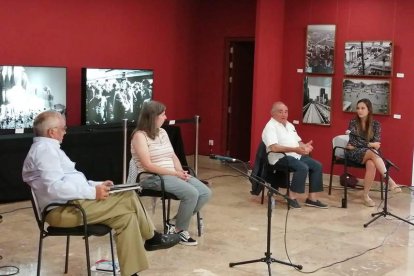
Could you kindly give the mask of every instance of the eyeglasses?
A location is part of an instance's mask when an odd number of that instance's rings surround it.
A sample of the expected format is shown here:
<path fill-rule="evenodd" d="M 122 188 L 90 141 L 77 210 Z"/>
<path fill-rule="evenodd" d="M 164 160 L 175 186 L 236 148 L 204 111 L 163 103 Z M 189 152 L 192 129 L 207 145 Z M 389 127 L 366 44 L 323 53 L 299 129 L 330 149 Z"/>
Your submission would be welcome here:
<path fill-rule="evenodd" d="M 61 127 L 55 126 L 57 127 L 53 127 L 50 129 L 58 129 L 66 132 L 67 130 L 67 126 Z"/>

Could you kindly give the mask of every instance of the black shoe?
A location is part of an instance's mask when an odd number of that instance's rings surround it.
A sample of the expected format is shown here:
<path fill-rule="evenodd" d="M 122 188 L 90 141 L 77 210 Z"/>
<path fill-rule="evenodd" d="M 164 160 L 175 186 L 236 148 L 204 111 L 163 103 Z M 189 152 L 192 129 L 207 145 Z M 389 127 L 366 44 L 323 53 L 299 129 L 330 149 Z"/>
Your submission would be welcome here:
<path fill-rule="evenodd" d="M 147 251 L 151 251 L 170 248 L 171 247 L 179 243 L 180 241 L 180 236 L 177 234 L 163 234 L 156 232 L 154 232 L 154 236 L 150 239 L 145 241 L 145 242 L 144 246 Z"/>
<path fill-rule="evenodd" d="M 307 206 L 319 208 L 326 209 L 329 207 L 327 205 L 319 201 L 320 200 L 313 201 L 309 199 L 306 199 L 305 204 Z"/>
<path fill-rule="evenodd" d="M 289 209 L 301 209 L 301 207 L 297 200 L 295 199 L 289 199 L 288 203 L 289 207 Z"/>

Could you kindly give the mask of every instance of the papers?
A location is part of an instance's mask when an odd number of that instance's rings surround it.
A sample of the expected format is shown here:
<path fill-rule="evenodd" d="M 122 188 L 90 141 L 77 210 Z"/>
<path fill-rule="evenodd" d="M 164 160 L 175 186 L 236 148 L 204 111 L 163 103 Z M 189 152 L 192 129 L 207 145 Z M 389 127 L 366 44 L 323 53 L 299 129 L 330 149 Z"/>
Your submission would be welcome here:
<path fill-rule="evenodd" d="M 139 189 L 140 191 L 141 187 L 138 183 L 129 183 L 127 184 L 115 184 L 115 185 L 110 187 L 110 192 L 109 190 L 110 195 L 112 193 L 122 192 L 131 190 L 135 190 Z"/>
<path fill-rule="evenodd" d="M 113 274 L 113 266 L 112 268 L 113 262 L 110 260 L 106 260 L 102 259 L 104 260 L 98 260 L 95 264 L 95 265 L 91 267 L 91 271 L 97 271 L 99 272 Z M 119 265 L 117 261 L 115 261 L 115 271 L 117 275 L 120 274 L 120 270 Z"/>

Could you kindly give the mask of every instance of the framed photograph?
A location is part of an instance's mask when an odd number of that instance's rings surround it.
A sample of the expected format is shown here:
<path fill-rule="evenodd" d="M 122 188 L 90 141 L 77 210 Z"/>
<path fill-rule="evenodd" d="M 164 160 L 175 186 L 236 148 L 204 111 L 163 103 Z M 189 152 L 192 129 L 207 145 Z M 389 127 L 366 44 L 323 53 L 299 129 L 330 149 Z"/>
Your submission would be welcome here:
<path fill-rule="evenodd" d="M 348 112 L 356 112 L 356 105 L 359 100 L 363 98 L 367 98 L 372 102 L 373 108 L 373 114 L 387 115 L 390 114 L 390 101 L 391 81 L 388 79 L 364 79 L 360 78 L 356 79 L 348 78 L 343 79 L 343 111 Z"/>
<path fill-rule="evenodd" d="M 354 41 L 352 42 L 345 42 L 344 69 L 345 75 L 356 76 L 373 76 L 392 77 L 392 69 L 393 43 L 390 41 Z"/>
<path fill-rule="evenodd" d="M 82 78 L 81 82 L 82 88 L 82 123 L 90 126 L 117 125 L 121 125 L 124 119 L 133 124 L 136 121 L 144 103 L 151 100 L 153 96 L 153 82 L 154 78 L 152 69 L 144 69 L 140 68 L 136 69 L 102 68 L 82 68 Z"/>
<path fill-rule="evenodd" d="M 307 76 L 304 80 L 304 90 L 303 105 L 302 109 L 303 113 L 303 123 L 314 124 L 329 126 L 331 121 L 331 106 L 332 84 L 332 77 L 319 77 Z"/>
<path fill-rule="evenodd" d="M 307 30 L 306 54 L 305 69 L 305 73 L 326 74 L 334 74 L 334 59 L 335 37 L 336 25 L 308 25 Z"/>

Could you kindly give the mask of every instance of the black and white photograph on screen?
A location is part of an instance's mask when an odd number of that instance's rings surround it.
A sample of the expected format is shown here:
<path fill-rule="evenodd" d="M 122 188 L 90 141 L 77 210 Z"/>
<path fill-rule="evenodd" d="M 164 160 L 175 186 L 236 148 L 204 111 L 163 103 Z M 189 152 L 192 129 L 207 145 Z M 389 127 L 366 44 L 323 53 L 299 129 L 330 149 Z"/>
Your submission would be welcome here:
<path fill-rule="evenodd" d="M 366 98 L 370 100 L 373 106 L 373 114 L 381 114 L 385 115 L 390 114 L 390 91 L 391 85 L 390 80 L 386 79 L 343 79 L 343 111 L 348 112 L 356 112 L 356 106 L 357 102 L 361 99 Z"/>
<path fill-rule="evenodd" d="M 119 123 L 126 119 L 130 122 L 137 121 L 143 103 L 152 99 L 153 87 L 153 70 L 110 69 L 86 69 L 86 95 L 85 99 L 86 109 L 85 123 L 88 125 L 95 125 L 113 123 Z"/>
<path fill-rule="evenodd" d="M 303 123 L 323 125 L 329 126 L 331 121 L 331 103 L 332 77 L 317 77 L 307 76 L 304 80 L 304 97 L 302 110 L 303 116 Z"/>
<path fill-rule="evenodd" d="M 336 25 L 308 25 L 307 30 L 306 55 L 305 72 L 309 73 L 328 74 L 334 74 L 334 61 L 335 39 L 335 35 Z"/>
<path fill-rule="evenodd" d="M 17 129 L 32 128 L 33 121 L 37 114 L 47 110 L 55 110 L 65 115 L 66 107 L 66 68 L 60 67 L 44 67 L 22 66 L 0 66 L 0 129 Z"/>
<path fill-rule="evenodd" d="M 392 74 L 392 41 L 354 41 L 352 42 L 346 42 L 345 46 L 344 65 L 345 75 L 360 76 L 377 76 L 390 77 Z"/>

